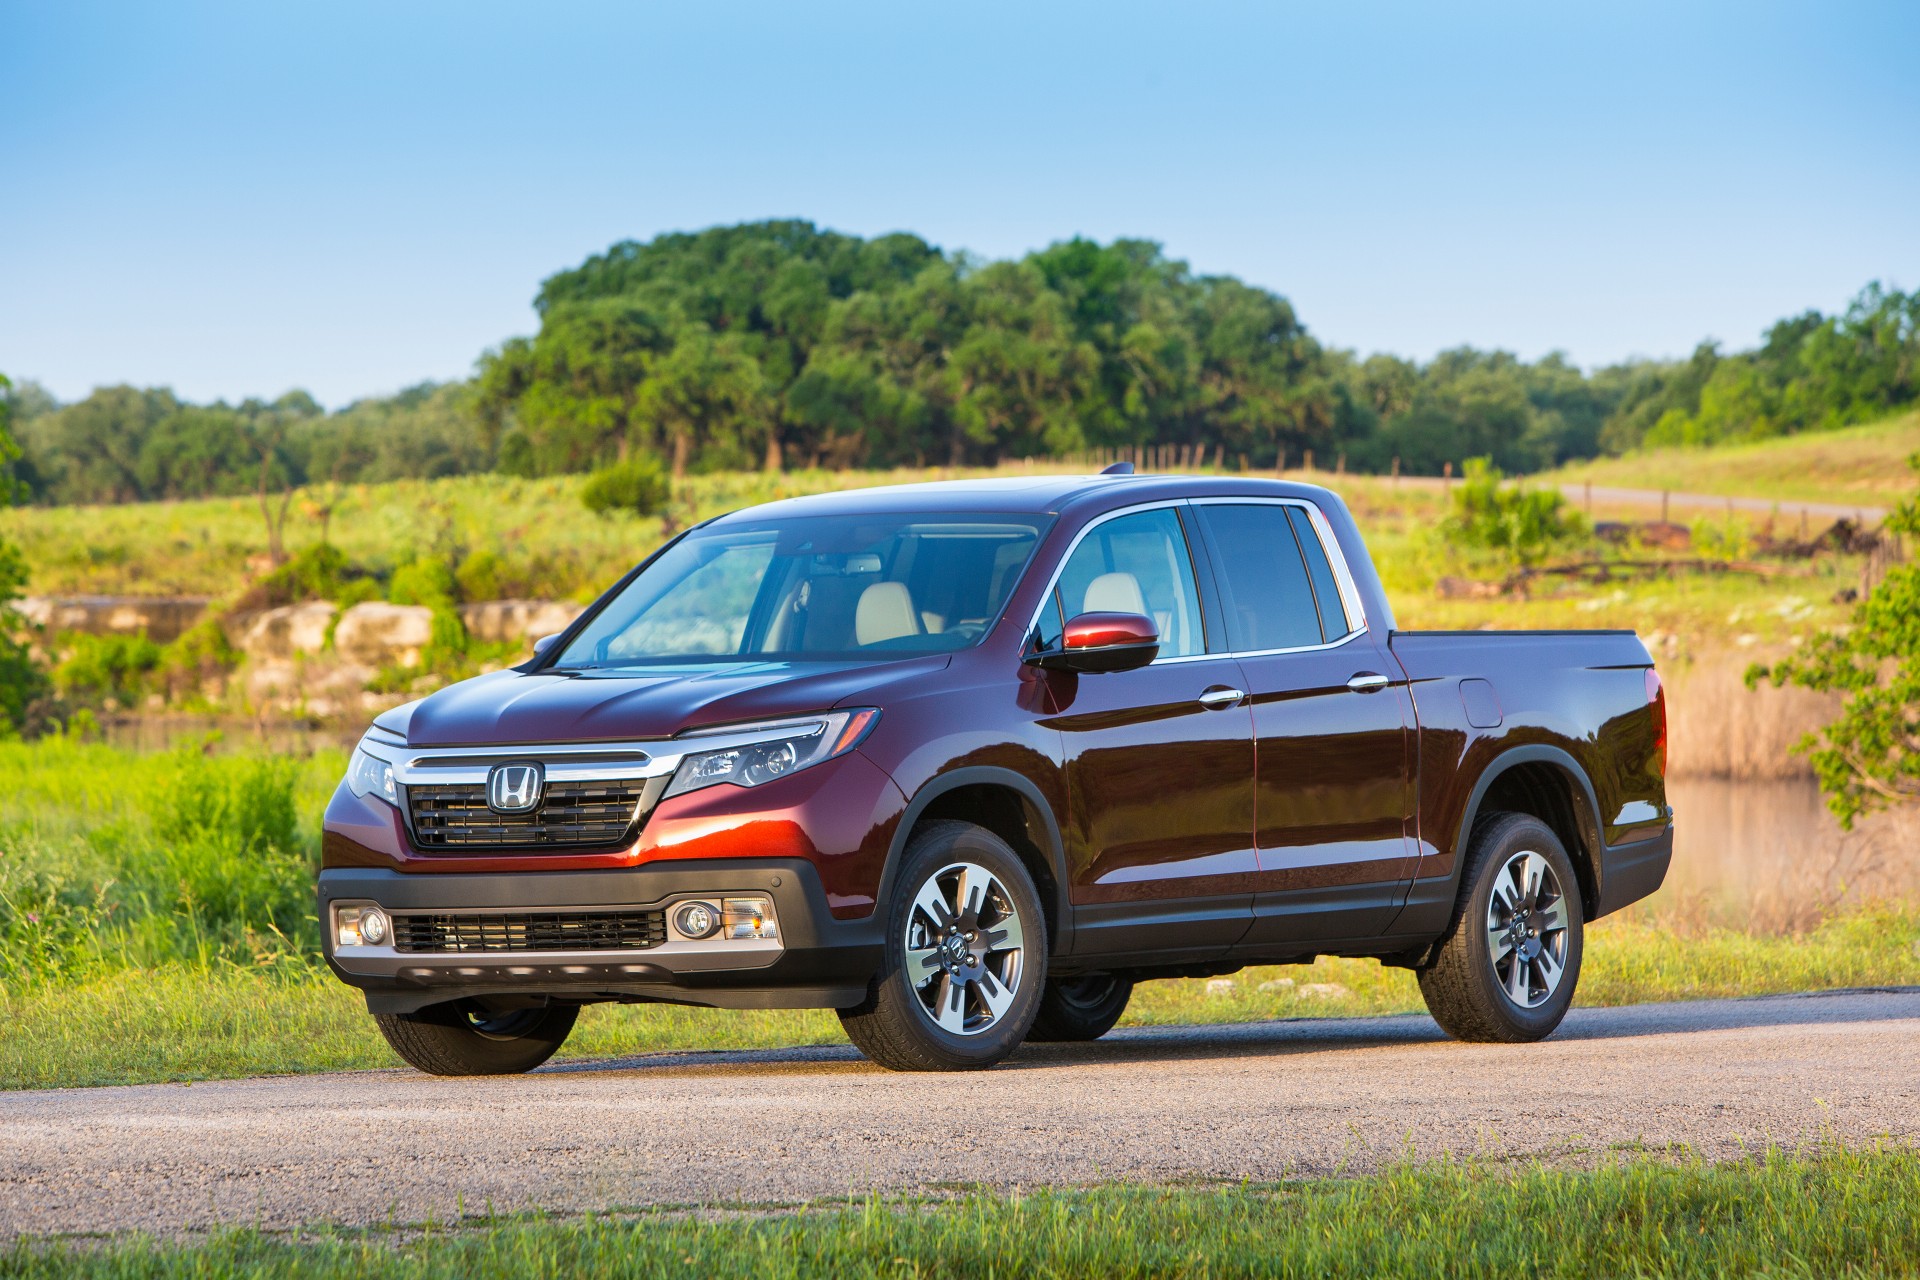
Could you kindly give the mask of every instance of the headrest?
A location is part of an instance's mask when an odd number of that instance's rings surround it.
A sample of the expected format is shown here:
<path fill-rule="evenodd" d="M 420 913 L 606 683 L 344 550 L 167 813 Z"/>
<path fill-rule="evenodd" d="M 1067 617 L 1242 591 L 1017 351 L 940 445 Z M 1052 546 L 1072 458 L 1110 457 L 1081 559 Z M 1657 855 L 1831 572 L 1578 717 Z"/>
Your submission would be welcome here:
<path fill-rule="evenodd" d="M 857 644 L 867 645 L 921 633 L 911 596 L 905 583 L 882 580 L 864 589 L 857 603 L 855 622 Z"/>
<path fill-rule="evenodd" d="M 1117 612 L 1144 615 L 1148 612 L 1137 578 L 1130 573 L 1113 572 L 1101 575 L 1090 582 L 1083 596 L 1082 612 Z"/>

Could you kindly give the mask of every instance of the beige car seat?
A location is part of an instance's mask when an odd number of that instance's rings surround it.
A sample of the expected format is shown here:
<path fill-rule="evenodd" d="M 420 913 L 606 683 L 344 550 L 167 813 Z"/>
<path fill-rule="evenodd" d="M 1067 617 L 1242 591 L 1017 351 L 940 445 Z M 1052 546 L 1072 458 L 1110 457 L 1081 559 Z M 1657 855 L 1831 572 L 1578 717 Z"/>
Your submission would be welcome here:
<path fill-rule="evenodd" d="M 884 581 L 874 583 L 865 588 L 857 602 L 855 618 L 856 642 L 863 646 L 923 633 L 923 626 L 906 585 L 900 582 Z"/>

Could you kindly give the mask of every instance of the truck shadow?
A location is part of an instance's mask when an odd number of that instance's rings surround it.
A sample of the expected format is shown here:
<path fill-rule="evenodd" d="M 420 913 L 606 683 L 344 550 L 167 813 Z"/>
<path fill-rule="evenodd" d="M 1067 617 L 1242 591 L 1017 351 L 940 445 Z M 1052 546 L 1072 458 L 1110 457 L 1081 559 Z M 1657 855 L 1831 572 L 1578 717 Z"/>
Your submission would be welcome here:
<path fill-rule="evenodd" d="M 1530 1046 L 1474 1045 L 1451 1042 L 1432 1019 L 1423 1014 L 1370 1017 L 1293 1019 L 1239 1024 L 1125 1027 L 1094 1043 L 1027 1043 L 999 1069 L 1012 1070 L 1325 1053 L 1365 1048 L 1441 1046 L 1464 1054 L 1530 1052 Z M 1801 1027 L 1920 1018 L 1920 987 L 1896 987 L 1604 1008 L 1577 1008 L 1541 1047 L 1767 1027 Z M 867 1061 L 848 1044 L 756 1050 L 675 1052 L 550 1064 L 540 1074 L 620 1072 L 733 1075 L 888 1074 Z"/>

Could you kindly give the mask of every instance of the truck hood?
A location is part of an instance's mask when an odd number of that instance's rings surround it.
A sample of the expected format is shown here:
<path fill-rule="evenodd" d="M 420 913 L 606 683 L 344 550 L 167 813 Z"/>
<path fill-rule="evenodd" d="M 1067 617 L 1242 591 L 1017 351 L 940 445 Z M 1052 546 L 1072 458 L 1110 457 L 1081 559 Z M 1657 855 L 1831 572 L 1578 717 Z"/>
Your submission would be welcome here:
<path fill-rule="evenodd" d="M 566 672 L 496 672 L 448 687 L 411 706 L 405 727 L 393 723 L 416 748 L 655 740 L 701 726 L 805 714 L 843 705 L 884 705 L 887 690 L 929 677 L 950 665 L 950 655 L 942 654 L 882 663 L 775 663 L 654 666 Z"/>

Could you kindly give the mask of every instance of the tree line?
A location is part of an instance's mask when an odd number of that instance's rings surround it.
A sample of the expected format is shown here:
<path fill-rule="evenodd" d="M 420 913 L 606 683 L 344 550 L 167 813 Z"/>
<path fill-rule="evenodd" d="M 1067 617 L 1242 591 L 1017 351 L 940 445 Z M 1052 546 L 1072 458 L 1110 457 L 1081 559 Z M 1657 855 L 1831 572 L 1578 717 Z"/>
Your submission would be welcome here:
<path fill-rule="evenodd" d="M 1312 453 L 1355 470 L 1432 472 L 1474 456 L 1512 473 L 1651 444 L 1714 443 L 1829 428 L 1883 416 L 1920 395 L 1920 296 L 1869 285 L 1839 316 L 1810 312 L 1778 322 L 1755 350 L 1726 354 L 1709 342 L 1682 361 L 1635 361 L 1585 372 L 1557 353 L 1535 361 L 1463 346 L 1423 362 L 1332 349 L 1312 336 L 1283 297 L 1228 276 L 1198 275 L 1147 240 L 1064 241 L 1014 260 L 987 261 L 901 233 L 868 239 L 777 220 L 624 242 L 544 281 L 536 300 L 538 331 L 483 354 L 470 381 L 422 386 L 327 413 L 297 390 L 272 402 L 188 404 L 164 389 L 106 388 L 62 406 L 29 382 L 8 393 L 22 449 L 11 471 L 34 501 L 109 502 L 245 493 L 325 481 L 347 483 L 492 470 L 530 476 L 586 471 L 640 454 L 660 458 L 670 471 L 975 464 L 1096 450 L 1170 446 L 1267 468 Z"/>

